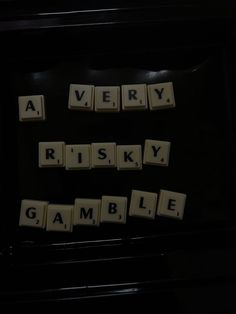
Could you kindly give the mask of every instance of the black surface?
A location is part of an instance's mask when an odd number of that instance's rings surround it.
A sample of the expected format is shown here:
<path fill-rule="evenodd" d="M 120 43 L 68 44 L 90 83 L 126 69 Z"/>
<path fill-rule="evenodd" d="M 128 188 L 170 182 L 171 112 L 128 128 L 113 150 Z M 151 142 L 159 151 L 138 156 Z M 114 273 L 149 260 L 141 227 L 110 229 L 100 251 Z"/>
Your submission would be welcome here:
<path fill-rule="evenodd" d="M 183 225 L 159 218 L 156 222 L 145 221 L 128 218 L 127 227 L 102 227 L 97 230 L 78 229 L 70 238 L 75 239 L 85 238 L 87 233 L 90 238 L 103 237 L 104 229 L 109 228 L 112 236 L 114 228 L 116 234 L 142 235 L 158 233 L 159 227 L 171 231 L 174 227 L 183 229 L 189 224 L 194 223 L 203 224 L 234 219 L 234 211 L 231 211 L 232 181 L 232 140 L 231 119 L 224 87 L 226 83 L 223 70 L 223 57 L 221 48 L 215 47 L 208 49 L 204 47 L 193 52 L 189 49 L 157 52 L 133 52 L 103 56 L 88 53 L 69 60 L 59 60 L 52 66 L 45 61 L 42 65 L 46 70 L 38 72 L 29 71 L 31 64 L 26 65 L 27 73 L 22 67 L 22 62 L 13 66 L 14 70 L 10 72 L 11 90 L 14 90 L 12 107 L 17 115 L 17 95 L 45 94 L 47 122 L 17 123 L 16 134 L 12 139 L 16 146 L 11 145 L 10 155 L 15 159 L 15 152 L 18 152 L 18 171 L 14 177 L 18 197 L 15 207 L 20 208 L 21 199 L 47 200 L 51 203 L 73 204 L 75 198 L 100 198 L 104 195 L 130 196 L 132 189 L 154 192 L 164 189 L 188 194 Z M 94 169 L 90 171 L 68 171 L 64 169 L 39 169 L 38 164 L 38 142 L 64 141 L 68 144 L 100 142 L 115 142 L 119 144 L 141 144 L 144 148 L 144 140 L 148 138 L 171 141 L 170 165 L 166 168 L 162 167 L 143 166 L 143 171 L 117 171 L 117 169 Z M 142 83 L 156 83 L 165 81 L 173 81 L 177 106 L 173 110 L 150 112 L 134 112 L 111 114 L 87 113 L 67 110 L 69 83 L 76 83 L 102 85 L 116 85 Z M 192 65 L 182 63 L 186 54 L 192 61 Z M 161 62 L 164 56 L 166 65 L 163 69 Z M 49 239 L 58 235 L 46 235 Z M 33 65 L 37 65 L 39 61 L 35 59 Z"/>
<path fill-rule="evenodd" d="M 235 131 L 234 87 L 235 83 L 235 8 L 224 5 L 201 9 L 200 1 L 191 5 L 185 10 L 176 3 L 176 7 L 165 5 L 165 9 L 151 8 L 137 9 L 137 5 L 110 14 L 106 9 L 95 13 L 87 12 L 71 14 L 61 12 L 59 17 L 52 17 L 53 13 L 61 10 L 53 6 L 47 9 L 51 14 L 36 17 L 31 9 L 26 10 L 28 15 L 26 19 L 24 8 L 14 10 L 0 19 L 1 59 L 1 158 L 3 165 L 1 177 L 1 197 L 2 201 L 0 227 L 1 237 L 0 272 L 1 276 L 0 289 L 1 302 L 7 304 L 14 300 L 19 304 L 64 304 L 69 303 L 105 310 L 117 300 L 121 308 L 127 302 L 136 306 L 146 302 L 154 306 L 157 295 L 162 306 L 177 313 L 225 313 L 236 310 L 231 291 L 235 291 L 235 207 L 234 203 L 235 175 L 234 135 Z M 75 197 L 100 197 L 105 194 L 130 196 L 132 188 L 156 192 L 161 188 L 187 193 L 187 204 L 183 222 L 160 218 L 153 222 L 129 217 L 125 226 L 108 225 L 97 228 L 78 228 L 71 234 L 49 233 L 17 227 L 21 198 L 37 198 L 59 203 L 72 203 Z M 140 172 L 119 172 L 115 169 L 68 172 L 63 169 L 38 169 L 38 141 L 62 140 L 68 143 L 88 143 L 102 141 L 115 141 L 120 144 L 144 144 L 144 138 L 168 140 L 172 142 L 169 168 L 144 167 Z M 158 112 L 105 114 L 74 112 L 67 108 L 69 83 L 91 83 L 96 85 L 136 83 L 151 83 L 170 80 L 174 82 L 176 109 Z M 47 121 L 42 123 L 18 123 L 17 95 L 44 94 L 46 98 Z M 47 12 L 40 7 L 39 12 Z"/>

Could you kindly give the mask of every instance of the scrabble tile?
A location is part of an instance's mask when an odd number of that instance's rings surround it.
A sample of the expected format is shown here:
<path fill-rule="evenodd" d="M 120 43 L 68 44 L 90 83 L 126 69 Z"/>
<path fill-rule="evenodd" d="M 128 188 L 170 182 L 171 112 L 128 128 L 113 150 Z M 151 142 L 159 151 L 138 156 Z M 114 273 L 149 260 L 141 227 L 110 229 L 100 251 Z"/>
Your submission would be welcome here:
<path fill-rule="evenodd" d="M 178 219 L 182 220 L 183 218 L 185 205 L 186 199 L 186 194 L 178 193 L 165 190 L 161 190 L 158 205 L 157 215 L 172 218 Z"/>
<path fill-rule="evenodd" d="M 39 145 L 39 167 L 62 167 L 64 166 L 65 158 L 65 143 L 63 142 L 40 142 Z"/>
<path fill-rule="evenodd" d="M 125 110 L 144 110 L 148 109 L 147 94 L 146 88 L 146 84 L 137 84 L 135 85 L 122 85 L 122 109 Z"/>
<path fill-rule="evenodd" d="M 122 223 L 122 224 L 126 223 L 127 204 L 127 200 L 128 201 L 126 197 L 108 196 L 103 196 L 102 198 L 101 211 L 101 217 L 100 221 L 102 222 L 115 223 Z"/>
<path fill-rule="evenodd" d="M 49 204 L 48 206 L 47 217 L 46 230 L 49 231 L 54 231 L 71 232 L 73 228 L 72 220 L 73 212 L 73 205 L 65 205 Z"/>
<path fill-rule="evenodd" d="M 118 86 L 99 86 L 95 87 L 95 111 L 99 112 L 119 112 L 120 110 L 120 87 Z"/>
<path fill-rule="evenodd" d="M 150 110 L 166 109 L 175 107 L 175 102 L 174 91 L 172 82 L 168 82 L 164 83 L 154 84 L 148 85 L 148 94 Z"/>
<path fill-rule="evenodd" d="M 78 145 L 66 145 L 66 170 L 86 170 L 91 168 L 91 145 L 84 144 Z"/>
<path fill-rule="evenodd" d="M 141 145 L 117 145 L 117 169 L 120 170 L 141 170 L 142 168 L 142 149 Z"/>
<path fill-rule="evenodd" d="M 163 141 L 159 141 L 147 139 L 146 141 L 145 139 L 144 155 L 144 159 L 143 163 L 148 165 L 167 166 L 168 166 L 169 162 L 169 158 L 170 148 L 171 143 L 169 142 Z"/>
<path fill-rule="evenodd" d="M 130 206 L 129 210 L 129 214 L 130 216 L 134 216 L 152 219 L 156 218 L 155 217 L 157 205 L 157 195 L 156 193 L 146 192 L 144 191 L 132 190 Z"/>
<path fill-rule="evenodd" d="M 25 199 L 21 201 L 21 209 L 20 213 L 19 226 L 25 226 L 37 228 L 44 228 L 45 226 L 46 218 L 46 214 L 48 202 L 44 201 L 40 201 L 27 199 Z"/>
<path fill-rule="evenodd" d="M 81 199 L 77 198 L 79 199 L 75 199 L 74 218 L 74 225 L 79 225 L 98 226 L 100 223 L 100 214 L 101 200 L 97 199 Z"/>
<path fill-rule="evenodd" d="M 18 97 L 19 115 L 19 121 L 36 121 L 45 120 L 46 118 L 45 111 L 45 107 L 44 96 L 42 95 L 33 95 L 29 96 L 20 96 Z"/>
<path fill-rule="evenodd" d="M 69 96 L 69 100 L 68 105 L 69 109 L 75 110 L 92 111 L 94 106 L 94 86 L 92 85 L 71 84 L 70 84 Z"/>
<path fill-rule="evenodd" d="M 91 144 L 92 150 L 92 167 L 95 168 L 112 167 L 116 167 L 116 143 L 93 143 Z"/>

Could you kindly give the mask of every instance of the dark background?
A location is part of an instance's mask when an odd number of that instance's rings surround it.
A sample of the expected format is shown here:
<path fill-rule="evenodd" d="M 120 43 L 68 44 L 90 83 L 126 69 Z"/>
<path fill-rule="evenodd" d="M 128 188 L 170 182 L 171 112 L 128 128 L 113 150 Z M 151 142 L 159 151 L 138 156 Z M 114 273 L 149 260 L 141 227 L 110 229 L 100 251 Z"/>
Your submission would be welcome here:
<path fill-rule="evenodd" d="M 21 1 L 1 3 L 0 24 L 1 56 L 1 159 L 2 163 L 1 182 L 1 273 L 0 294 L 1 302 L 7 304 L 14 300 L 18 305 L 29 306 L 48 304 L 77 304 L 87 308 L 108 309 L 114 304 L 120 309 L 128 302 L 138 309 L 141 304 L 150 304 L 150 308 L 158 306 L 181 313 L 227 313 L 236 309 L 232 293 L 235 289 L 236 255 L 234 240 L 235 232 L 235 212 L 234 197 L 235 185 L 234 124 L 235 19 L 236 7 L 226 3 L 215 2 L 208 6 L 199 2 L 145 3 L 121 4 L 103 2 L 101 9 L 91 1 L 85 5 L 77 4 L 57 4 L 51 2 L 46 6 L 41 2 L 36 9 Z M 183 222 L 162 218 L 151 221 L 129 217 L 125 226 L 103 225 L 99 228 L 77 227 L 71 235 L 18 228 L 20 200 L 26 198 L 47 200 L 53 203 L 72 203 L 76 197 L 99 198 L 103 195 L 130 196 L 132 188 L 154 192 L 164 189 L 188 194 Z M 113 141 L 119 144 L 143 144 L 146 138 L 171 141 L 170 163 L 168 168 L 144 166 L 142 171 L 118 171 L 114 169 L 97 169 L 81 172 L 62 169 L 38 169 L 38 141 L 64 141 L 68 144 Z M 70 83 L 102 85 L 164 82 L 173 81 L 177 108 L 169 110 L 152 112 L 125 112 L 106 114 L 70 111 L 67 107 Z M 47 122 L 18 123 L 17 95 L 41 94 L 45 95 Z"/>

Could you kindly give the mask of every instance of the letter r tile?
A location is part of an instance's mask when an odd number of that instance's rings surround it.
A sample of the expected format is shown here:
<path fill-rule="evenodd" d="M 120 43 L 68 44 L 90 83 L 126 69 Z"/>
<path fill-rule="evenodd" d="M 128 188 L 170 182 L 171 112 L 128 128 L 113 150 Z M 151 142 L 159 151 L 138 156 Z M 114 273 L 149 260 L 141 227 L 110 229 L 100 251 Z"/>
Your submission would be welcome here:
<path fill-rule="evenodd" d="M 164 82 L 166 83 L 161 83 L 148 85 L 148 94 L 150 109 L 151 110 L 166 109 L 175 107 L 175 99 L 174 94 L 173 83 L 171 82 Z"/>
<path fill-rule="evenodd" d="M 64 167 L 65 161 L 65 143 L 63 142 L 40 142 L 39 145 L 39 167 Z"/>

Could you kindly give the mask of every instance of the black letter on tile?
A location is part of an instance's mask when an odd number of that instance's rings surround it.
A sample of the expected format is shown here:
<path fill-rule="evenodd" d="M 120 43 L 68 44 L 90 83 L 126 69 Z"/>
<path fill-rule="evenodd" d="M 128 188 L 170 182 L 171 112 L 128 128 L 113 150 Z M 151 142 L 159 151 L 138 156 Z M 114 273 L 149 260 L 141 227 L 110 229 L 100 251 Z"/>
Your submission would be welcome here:
<path fill-rule="evenodd" d="M 78 153 L 78 163 L 82 163 L 82 153 Z"/>
<path fill-rule="evenodd" d="M 36 208 L 32 207 L 31 207 L 26 210 L 26 214 L 27 218 L 31 219 L 35 219 L 36 215 Z"/>
<path fill-rule="evenodd" d="M 63 224 L 63 220 L 61 214 L 59 213 L 58 212 L 55 216 L 54 221 L 53 219 L 53 223 L 58 222 L 61 224 Z"/>
<path fill-rule="evenodd" d="M 124 152 L 124 161 L 126 162 L 130 161 L 131 162 L 135 161 L 131 158 L 131 154 L 134 152 L 132 150 L 131 152 L 127 153 L 129 152 Z"/>
<path fill-rule="evenodd" d="M 102 148 L 98 150 L 99 155 L 102 155 L 98 157 L 101 161 L 102 160 L 106 159 L 107 155 L 105 152 L 106 152 L 106 149 L 104 148 Z"/>
<path fill-rule="evenodd" d="M 35 111 L 36 110 L 32 101 L 30 99 L 27 104 L 26 111 L 30 110 Z"/>
<path fill-rule="evenodd" d="M 147 209 L 146 208 L 144 205 L 144 197 L 141 197 L 140 200 L 139 204 L 139 208 Z"/>
<path fill-rule="evenodd" d="M 164 88 L 162 88 L 161 91 L 157 89 L 155 89 L 155 90 L 158 95 L 159 99 L 162 99 L 162 94 L 164 90 Z"/>
<path fill-rule="evenodd" d="M 168 202 L 168 210 L 175 210 L 176 202 L 176 200 L 174 199 L 169 199 Z"/>
<path fill-rule="evenodd" d="M 109 203 L 108 212 L 110 214 L 115 214 L 117 211 L 117 204 L 115 203 Z"/>
<path fill-rule="evenodd" d="M 137 91 L 138 90 L 129 90 L 128 93 L 129 100 L 133 100 L 131 99 L 137 100 L 137 95 L 136 97 Z"/>
<path fill-rule="evenodd" d="M 156 157 L 158 152 L 161 148 L 161 147 L 156 148 L 155 146 L 152 146 L 153 152 L 154 153 L 154 157 Z"/>
<path fill-rule="evenodd" d="M 55 154 L 55 150 L 51 148 L 47 148 L 46 151 L 46 159 L 55 159 L 54 152 Z"/>
<path fill-rule="evenodd" d="M 109 102 L 110 100 L 110 91 L 103 91 L 103 102 Z"/>
<path fill-rule="evenodd" d="M 80 219 L 87 219 L 89 215 L 89 219 L 92 219 L 93 217 L 93 208 L 89 208 L 86 212 L 86 209 L 85 208 L 81 208 L 80 211 Z"/>
<path fill-rule="evenodd" d="M 86 91 L 82 91 L 81 95 L 80 95 L 78 90 L 75 90 L 76 97 L 79 102 L 82 98 L 85 92 Z"/>

